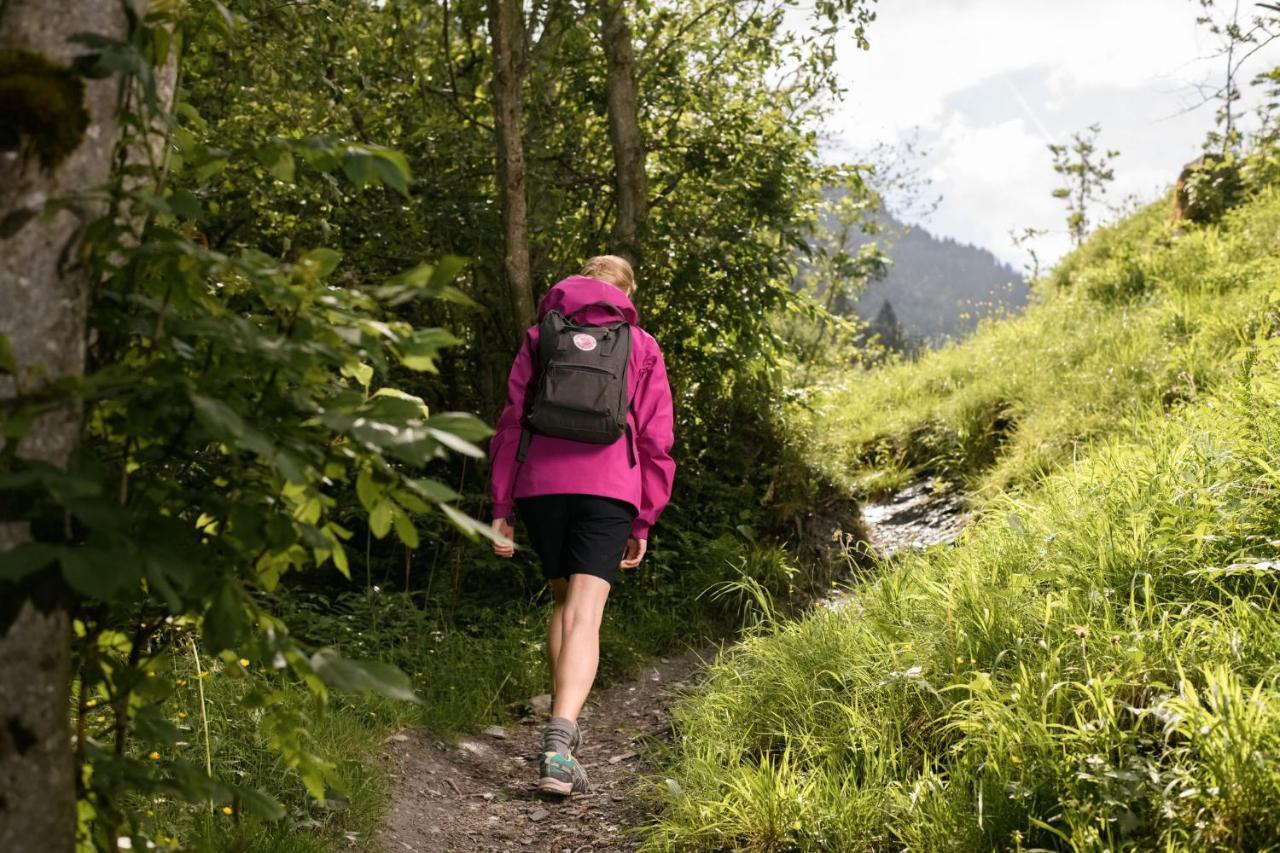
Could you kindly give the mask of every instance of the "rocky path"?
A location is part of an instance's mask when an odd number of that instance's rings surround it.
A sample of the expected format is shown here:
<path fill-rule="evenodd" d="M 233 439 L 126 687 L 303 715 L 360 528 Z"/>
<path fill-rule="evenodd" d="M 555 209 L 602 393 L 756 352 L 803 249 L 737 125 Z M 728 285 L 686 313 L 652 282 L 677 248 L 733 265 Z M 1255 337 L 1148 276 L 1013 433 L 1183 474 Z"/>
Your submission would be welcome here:
<path fill-rule="evenodd" d="M 648 818 L 637 789 L 646 775 L 646 749 L 670 737 L 668 711 L 674 700 L 695 687 L 714 648 L 661 659 L 632 678 L 594 694 L 582 716 L 583 744 L 577 753 L 591 774 L 592 792 L 558 803 L 538 799 L 534 787 L 545 709 L 532 708 L 521 720 L 449 744 L 425 730 L 404 731 L 387 740 L 382 758 L 390 764 L 395 784 L 392 806 L 377 839 L 385 851 L 548 851 L 552 853 L 593 853 L 632 850 L 640 843 L 633 830 Z M 929 480 L 907 487 L 884 502 L 865 506 L 861 512 L 872 545 L 882 554 L 953 541 L 967 520 L 960 495 L 936 491 Z"/>
<path fill-rule="evenodd" d="M 942 491 L 936 488 L 934 481 L 926 479 L 908 486 L 884 501 L 864 506 L 861 513 L 870 543 L 882 556 L 889 556 L 904 549 L 918 550 L 939 544 L 949 544 L 957 538 L 969 518 L 962 494 L 956 491 Z"/>

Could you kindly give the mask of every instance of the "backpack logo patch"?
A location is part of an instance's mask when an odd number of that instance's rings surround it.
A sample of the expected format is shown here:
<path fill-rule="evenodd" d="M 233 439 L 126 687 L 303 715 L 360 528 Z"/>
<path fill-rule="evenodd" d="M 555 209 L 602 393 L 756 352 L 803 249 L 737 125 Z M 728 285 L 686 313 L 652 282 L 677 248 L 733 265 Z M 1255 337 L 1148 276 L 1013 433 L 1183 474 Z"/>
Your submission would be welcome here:
<path fill-rule="evenodd" d="M 575 347 L 584 352 L 590 352 L 597 348 L 599 342 L 592 335 L 584 333 L 580 333 L 573 336 L 572 340 Z"/>

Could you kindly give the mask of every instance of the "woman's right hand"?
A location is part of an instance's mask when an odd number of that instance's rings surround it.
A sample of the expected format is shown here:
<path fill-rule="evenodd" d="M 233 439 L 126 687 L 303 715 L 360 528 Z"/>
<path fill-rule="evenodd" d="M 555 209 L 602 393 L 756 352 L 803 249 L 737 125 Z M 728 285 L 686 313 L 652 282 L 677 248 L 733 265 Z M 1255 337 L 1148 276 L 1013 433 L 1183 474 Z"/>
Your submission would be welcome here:
<path fill-rule="evenodd" d="M 510 521 L 504 518 L 495 518 L 492 522 L 493 531 L 508 540 L 507 545 L 497 541 L 493 542 L 493 550 L 496 555 L 506 558 L 514 557 L 514 529 Z"/>

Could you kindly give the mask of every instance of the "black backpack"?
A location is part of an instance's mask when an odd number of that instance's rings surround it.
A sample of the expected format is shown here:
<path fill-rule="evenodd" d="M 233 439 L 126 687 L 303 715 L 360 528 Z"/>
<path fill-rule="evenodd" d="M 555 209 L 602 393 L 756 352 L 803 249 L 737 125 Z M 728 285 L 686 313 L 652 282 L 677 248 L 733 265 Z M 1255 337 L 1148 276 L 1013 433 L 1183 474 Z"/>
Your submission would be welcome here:
<path fill-rule="evenodd" d="M 631 328 L 620 308 L 607 302 L 597 302 L 582 308 L 567 317 L 554 309 L 544 316 L 539 327 L 538 379 L 536 393 L 522 421 L 523 428 L 517 456 L 523 462 L 533 433 L 597 444 L 612 444 L 629 431 L 627 416 L 629 406 L 628 367 L 631 348 Z M 604 325 L 581 325 L 573 320 L 590 307 L 602 307 L 616 312 L 620 320 Z M 631 443 L 628 439 L 628 453 L 633 465 Z"/>

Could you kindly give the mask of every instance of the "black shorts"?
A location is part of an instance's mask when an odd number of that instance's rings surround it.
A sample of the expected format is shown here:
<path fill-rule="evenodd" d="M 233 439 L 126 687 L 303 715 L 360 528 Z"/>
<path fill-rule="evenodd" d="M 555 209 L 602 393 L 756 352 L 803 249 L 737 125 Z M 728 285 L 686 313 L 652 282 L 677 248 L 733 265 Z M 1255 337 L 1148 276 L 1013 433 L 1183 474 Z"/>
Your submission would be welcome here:
<path fill-rule="evenodd" d="M 516 499 L 517 517 L 524 522 L 531 545 L 540 558 L 544 577 L 549 580 L 580 573 L 596 576 L 612 584 L 618 571 L 637 510 L 625 501 L 592 495 L 574 494 L 555 494 Z"/>

